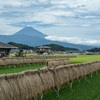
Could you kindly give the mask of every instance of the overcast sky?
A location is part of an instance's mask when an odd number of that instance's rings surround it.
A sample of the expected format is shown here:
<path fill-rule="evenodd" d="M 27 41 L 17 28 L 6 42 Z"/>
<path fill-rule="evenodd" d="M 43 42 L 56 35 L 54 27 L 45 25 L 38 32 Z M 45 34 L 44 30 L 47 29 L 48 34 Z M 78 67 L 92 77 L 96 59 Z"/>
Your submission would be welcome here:
<path fill-rule="evenodd" d="M 11 35 L 17 32 L 23 28 L 27 26 L 30 26 L 45 34 L 50 35 L 45 39 L 56 40 L 78 44 L 93 45 L 100 45 L 100 0 L 0 0 L 0 35 Z"/>

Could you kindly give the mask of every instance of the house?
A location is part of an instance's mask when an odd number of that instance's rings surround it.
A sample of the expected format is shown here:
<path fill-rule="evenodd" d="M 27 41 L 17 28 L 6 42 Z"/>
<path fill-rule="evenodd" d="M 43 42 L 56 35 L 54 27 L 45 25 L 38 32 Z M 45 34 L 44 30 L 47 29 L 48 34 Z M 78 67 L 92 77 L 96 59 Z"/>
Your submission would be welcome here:
<path fill-rule="evenodd" d="M 38 49 L 36 50 L 37 54 L 42 54 L 46 53 L 50 54 L 51 52 L 51 47 L 47 46 L 41 46 L 36 48 Z"/>
<path fill-rule="evenodd" d="M 33 54 L 33 50 L 23 50 L 23 53 L 29 54 Z"/>
<path fill-rule="evenodd" d="M 10 50 L 13 49 L 17 49 L 19 48 L 5 43 L 0 42 L 0 57 L 9 56 Z"/>

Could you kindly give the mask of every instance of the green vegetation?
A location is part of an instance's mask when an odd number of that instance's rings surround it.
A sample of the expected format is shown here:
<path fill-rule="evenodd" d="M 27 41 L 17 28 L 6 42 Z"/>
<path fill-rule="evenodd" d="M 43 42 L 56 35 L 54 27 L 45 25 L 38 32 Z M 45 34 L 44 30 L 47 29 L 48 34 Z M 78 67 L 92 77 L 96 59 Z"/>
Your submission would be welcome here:
<path fill-rule="evenodd" d="M 80 63 L 87 62 L 91 61 L 100 60 L 100 55 L 75 55 L 78 57 L 74 58 L 70 58 L 72 64 L 73 63 Z"/>
<path fill-rule="evenodd" d="M 94 52 L 100 52 L 100 48 L 92 48 L 94 49 L 90 49 L 87 51 Z"/>
<path fill-rule="evenodd" d="M 78 49 L 74 48 L 64 47 L 60 45 L 54 44 L 50 44 L 48 45 L 44 45 L 47 46 L 51 47 L 51 50 L 56 51 L 64 51 L 68 50 L 69 52 L 69 50 L 74 51 L 78 51 Z M 8 44 L 18 47 L 19 49 L 23 49 L 30 50 L 31 49 L 35 51 L 36 49 L 36 47 L 32 47 L 27 45 L 19 44 L 20 43 L 9 42 Z"/>
<path fill-rule="evenodd" d="M 34 50 L 35 48 L 30 46 L 17 43 L 11 42 L 7 43 L 10 44 L 10 45 L 18 47 L 19 49 L 23 49 L 30 50 L 30 49 Z"/>
<path fill-rule="evenodd" d="M 44 45 L 47 46 L 51 47 L 51 50 L 56 51 L 65 51 L 67 50 L 70 51 L 68 50 L 77 51 L 79 50 L 75 48 L 64 47 L 60 45 L 54 44 L 50 44 L 48 45 Z"/>
<path fill-rule="evenodd" d="M 44 64 L 38 64 L 40 65 L 34 64 L 35 65 L 26 64 L 28 65 L 24 65 L 16 66 L 16 69 L 14 65 L 12 65 L 4 67 L 0 67 L 0 74 L 5 74 L 12 73 L 16 73 L 21 72 L 27 70 L 31 70 L 40 68 L 44 67 Z"/>

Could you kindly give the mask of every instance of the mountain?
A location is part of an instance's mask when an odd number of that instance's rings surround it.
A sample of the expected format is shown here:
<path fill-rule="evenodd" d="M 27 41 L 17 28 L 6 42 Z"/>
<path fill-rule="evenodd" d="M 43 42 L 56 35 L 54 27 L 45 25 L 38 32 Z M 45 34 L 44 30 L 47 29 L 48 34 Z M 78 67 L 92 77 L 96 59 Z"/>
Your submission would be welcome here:
<path fill-rule="evenodd" d="M 44 34 L 31 27 L 26 27 L 14 34 L 15 35 L 24 35 L 33 36 L 37 36 L 41 38 L 45 38 L 47 35 Z"/>
<path fill-rule="evenodd" d="M 37 36 L 30 36 L 23 34 L 19 35 L 7 35 L 9 36 L 5 35 L 0 35 L 0 41 L 5 43 L 12 42 L 18 43 L 25 44 L 29 46 L 35 46 L 33 47 L 38 46 L 50 44 L 56 44 L 61 45 L 65 47 L 76 48 L 80 50 L 85 50 L 90 49 L 95 47 L 90 46 L 82 45 L 75 44 L 62 42 L 47 40 L 45 38 L 41 38 Z"/>

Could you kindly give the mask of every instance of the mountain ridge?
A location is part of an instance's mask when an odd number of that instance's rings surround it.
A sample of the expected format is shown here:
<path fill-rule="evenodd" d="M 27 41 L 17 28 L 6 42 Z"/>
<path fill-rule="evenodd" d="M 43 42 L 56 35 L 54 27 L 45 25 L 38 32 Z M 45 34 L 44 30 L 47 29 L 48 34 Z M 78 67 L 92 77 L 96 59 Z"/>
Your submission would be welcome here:
<path fill-rule="evenodd" d="M 55 41 L 48 40 L 35 36 L 20 35 L 9 35 L 11 36 L 2 35 L 4 36 L 0 35 L 0 41 L 5 43 L 12 42 L 24 44 L 31 46 L 34 46 L 32 47 L 37 46 L 51 44 L 56 44 L 61 45 L 65 47 L 67 47 L 76 48 L 80 50 L 84 50 L 93 48 L 95 47 L 82 45 L 76 44 L 67 43 L 63 42 Z"/>
<path fill-rule="evenodd" d="M 52 44 L 63 45 L 61 46 L 75 48 L 81 50 L 85 50 L 89 49 L 94 48 L 93 46 L 89 46 L 85 45 L 75 44 L 64 42 L 57 41 L 53 41 L 45 39 L 45 36 L 48 36 L 38 31 L 31 27 L 26 27 L 21 30 L 17 32 L 13 35 L 0 35 L 0 41 L 5 43 L 12 42 L 24 44 L 35 47 L 35 46 L 39 46 L 43 45 Z"/>

